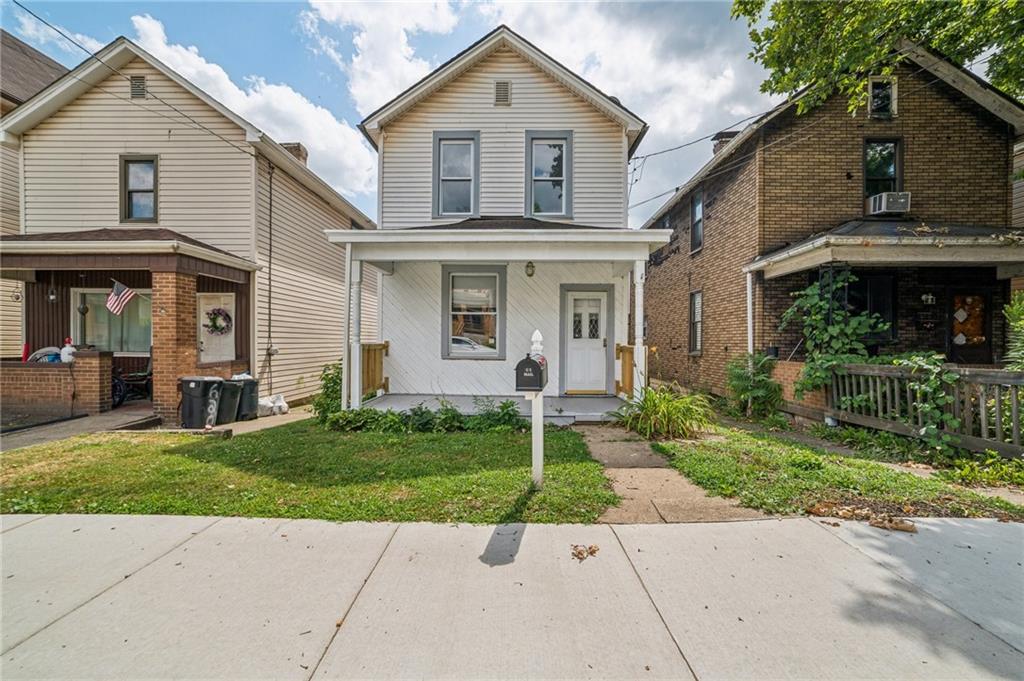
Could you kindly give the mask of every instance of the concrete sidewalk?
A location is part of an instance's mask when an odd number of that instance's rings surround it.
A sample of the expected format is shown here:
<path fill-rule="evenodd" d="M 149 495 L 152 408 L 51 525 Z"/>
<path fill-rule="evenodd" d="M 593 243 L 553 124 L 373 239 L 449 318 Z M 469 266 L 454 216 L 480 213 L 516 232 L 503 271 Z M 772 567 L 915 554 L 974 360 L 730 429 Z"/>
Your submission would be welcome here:
<path fill-rule="evenodd" d="M 917 534 L 888 533 L 856 522 L 833 527 L 809 518 L 673 525 L 531 525 L 493 526 L 343 523 L 302 520 L 72 515 L 2 517 L 2 609 L 0 613 L 0 675 L 4 678 L 434 678 L 961 679 L 1019 679 L 1024 671 L 1024 526 L 985 520 L 922 520 Z M 581 562 L 569 555 L 571 544 L 596 545 L 597 554 Z"/>

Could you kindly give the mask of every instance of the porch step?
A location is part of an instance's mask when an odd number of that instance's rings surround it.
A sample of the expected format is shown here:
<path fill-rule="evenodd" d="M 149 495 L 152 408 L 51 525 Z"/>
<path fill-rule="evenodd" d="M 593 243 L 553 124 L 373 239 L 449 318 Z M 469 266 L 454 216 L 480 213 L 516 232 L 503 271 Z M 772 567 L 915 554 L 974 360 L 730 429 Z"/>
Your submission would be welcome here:
<path fill-rule="evenodd" d="M 162 418 L 156 415 L 151 415 L 123 424 L 114 430 L 126 431 L 145 430 L 155 428 L 160 426 L 162 422 Z"/>

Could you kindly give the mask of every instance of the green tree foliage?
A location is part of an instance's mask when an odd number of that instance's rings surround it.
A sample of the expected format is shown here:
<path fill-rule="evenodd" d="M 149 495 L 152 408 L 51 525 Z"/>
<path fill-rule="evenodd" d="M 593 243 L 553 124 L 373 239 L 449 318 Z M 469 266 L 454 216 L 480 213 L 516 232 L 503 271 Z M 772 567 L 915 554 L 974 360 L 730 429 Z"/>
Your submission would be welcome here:
<path fill-rule="evenodd" d="M 1024 372 L 1024 291 L 1017 291 L 1012 294 L 1011 301 L 1004 308 L 1004 314 L 1008 322 L 1007 355 L 1007 369 Z"/>
<path fill-rule="evenodd" d="M 848 96 L 851 110 L 863 106 L 867 100 L 867 77 L 873 74 L 888 75 L 894 67 L 893 55 L 902 60 L 897 48 L 903 38 L 937 50 L 957 64 L 967 64 L 984 58 L 987 78 L 996 86 L 1016 98 L 1024 98 L 1024 0 L 960 0 L 939 2 L 928 0 L 875 0 L 871 2 L 844 0 L 733 0 L 732 17 L 747 19 L 754 47 L 750 56 L 771 72 L 761 91 L 788 95 L 808 86 L 808 92 L 799 105 L 800 112 L 810 109 L 836 91 Z"/>
<path fill-rule="evenodd" d="M 756 353 L 736 357 L 727 364 L 727 382 L 732 398 L 733 408 L 738 412 L 754 418 L 765 418 L 775 413 L 782 403 L 782 386 L 772 378 L 775 359 L 762 353 Z"/>

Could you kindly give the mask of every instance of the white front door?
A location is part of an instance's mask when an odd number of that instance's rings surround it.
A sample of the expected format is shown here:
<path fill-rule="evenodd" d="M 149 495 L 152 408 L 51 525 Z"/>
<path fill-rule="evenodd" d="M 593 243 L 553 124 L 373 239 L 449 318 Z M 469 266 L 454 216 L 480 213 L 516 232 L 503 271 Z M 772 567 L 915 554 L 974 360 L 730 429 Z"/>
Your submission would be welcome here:
<path fill-rule="evenodd" d="M 197 298 L 197 332 L 199 356 L 199 363 L 205 363 L 231 361 L 235 360 L 235 293 L 198 293 Z"/>
<path fill-rule="evenodd" d="M 565 389 L 567 393 L 607 393 L 607 347 L 608 340 L 607 325 L 607 294 L 603 292 L 568 292 L 567 297 L 567 318 L 562 322 L 566 324 L 566 355 L 563 359 L 566 363 L 565 375 L 566 379 Z"/>

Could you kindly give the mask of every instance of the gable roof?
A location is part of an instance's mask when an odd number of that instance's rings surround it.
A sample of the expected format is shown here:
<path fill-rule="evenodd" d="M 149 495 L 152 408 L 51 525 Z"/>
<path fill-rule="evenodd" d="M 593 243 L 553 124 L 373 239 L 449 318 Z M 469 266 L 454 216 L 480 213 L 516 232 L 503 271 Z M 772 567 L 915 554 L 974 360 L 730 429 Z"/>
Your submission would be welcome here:
<path fill-rule="evenodd" d="M 627 108 L 616 98 L 608 95 L 560 63 L 505 25 L 500 25 L 493 30 L 376 110 L 365 117 L 358 127 L 376 150 L 381 130 L 388 124 L 489 56 L 496 50 L 504 48 L 510 49 L 610 118 L 622 124 L 626 130 L 629 141 L 629 156 L 633 153 L 648 129 L 647 123 Z"/>
<path fill-rule="evenodd" d="M 899 45 L 900 52 L 912 61 L 1013 127 L 1018 136 L 1024 134 L 1024 105 L 962 66 L 954 63 L 944 55 L 903 38 Z M 769 122 L 796 105 L 808 91 L 804 88 L 754 121 L 736 135 L 684 184 L 676 189 L 674 193 L 640 228 L 646 229 L 651 227 L 676 205 L 709 174 L 720 166 Z"/>
<path fill-rule="evenodd" d="M 5 30 L 0 29 L 0 96 L 16 104 L 20 104 L 29 99 L 68 71 L 64 66 L 22 41 Z"/>
<path fill-rule="evenodd" d="M 21 134 L 30 130 L 134 60 L 141 59 L 222 115 L 244 131 L 246 141 L 278 167 L 316 194 L 332 207 L 351 218 L 354 224 L 376 226 L 373 221 L 272 138 L 129 39 L 122 36 L 117 38 L 14 110 L 0 121 L 0 143 L 15 143 Z"/>

